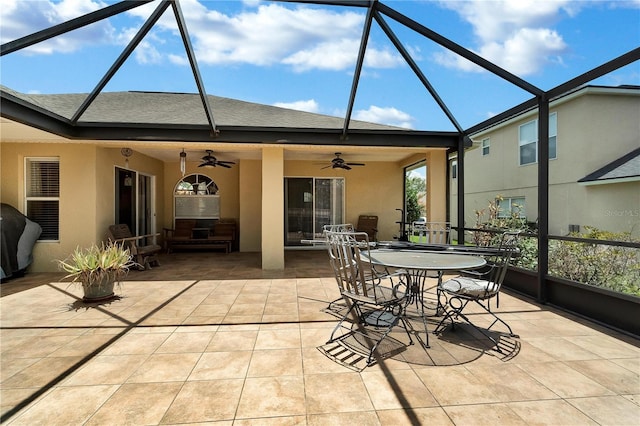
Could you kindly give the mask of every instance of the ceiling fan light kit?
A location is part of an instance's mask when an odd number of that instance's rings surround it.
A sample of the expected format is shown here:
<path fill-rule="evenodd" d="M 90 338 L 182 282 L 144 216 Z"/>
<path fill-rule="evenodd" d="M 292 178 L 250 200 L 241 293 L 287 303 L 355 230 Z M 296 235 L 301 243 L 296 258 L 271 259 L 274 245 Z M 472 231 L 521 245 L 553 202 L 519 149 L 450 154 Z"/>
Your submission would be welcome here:
<path fill-rule="evenodd" d="M 226 168 L 231 168 L 231 165 L 235 164 L 235 162 L 229 161 L 222 161 L 217 159 L 213 154 L 213 150 L 206 150 L 207 154 L 202 159 L 202 163 L 197 167 L 216 167 L 218 166 Z"/>
<path fill-rule="evenodd" d="M 341 156 L 341 152 L 335 152 L 335 158 L 331 160 L 331 164 L 328 165 L 322 168 L 323 169 L 329 168 L 336 169 L 338 168 L 346 170 L 350 170 L 353 168 L 350 166 L 365 166 L 365 164 L 363 163 L 346 162 Z"/>

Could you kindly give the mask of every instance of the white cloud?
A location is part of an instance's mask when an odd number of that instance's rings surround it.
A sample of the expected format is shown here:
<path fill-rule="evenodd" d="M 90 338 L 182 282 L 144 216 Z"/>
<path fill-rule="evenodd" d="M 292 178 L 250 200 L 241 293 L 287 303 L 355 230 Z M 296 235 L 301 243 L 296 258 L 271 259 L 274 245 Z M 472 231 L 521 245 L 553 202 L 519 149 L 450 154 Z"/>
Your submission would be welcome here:
<path fill-rule="evenodd" d="M 412 128 L 413 117 L 409 114 L 392 107 L 380 107 L 373 105 L 366 110 L 358 110 L 353 114 L 353 118 L 357 120 L 390 125 L 406 128 Z"/>
<path fill-rule="evenodd" d="M 442 5 L 455 11 L 464 19 L 471 24 L 479 44 L 475 52 L 486 59 L 520 76 L 534 74 L 548 62 L 561 62 L 560 57 L 568 48 L 561 35 L 550 27 L 560 19 L 563 12 L 572 17 L 578 13 L 581 3 L 568 0 L 542 1 L 532 0 L 498 0 L 496 1 L 442 1 Z M 478 67 L 466 60 L 448 52 L 436 53 L 435 60 L 443 65 L 469 71 L 479 71 Z"/>
<path fill-rule="evenodd" d="M 300 50 L 287 57 L 282 59 L 282 63 L 290 65 L 298 72 L 305 71 L 310 69 L 343 70 L 354 65 L 359 46 L 359 41 L 355 39 L 347 39 L 315 44 L 312 48 Z M 334 52 L 329 55 L 328 52 Z"/>
<path fill-rule="evenodd" d="M 141 64 L 160 64 L 163 60 L 163 55 L 157 50 L 155 46 L 147 41 L 143 40 L 136 48 L 134 52 L 136 60 Z M 176 62 L 182 65 L 184 62 Z M 170 59 L 175 57 L 174 56 L 170 56 Z"/>
<path fill-rule="evenodd" d="M 233 15 L 207 9 L 194 0 L 181 2 L 199 64 L 248 64 L 262 66 L 282 64 L 290 66 L 297 72 L 319 69 L 339 71 L 353 69 L 358 51 L 364 18 L 363 14 L 342 9 L 338 11 L 300 6 L 293 8 L 274 3 L 270 4 L 245 2 L 245 6 L 256 6 Z M 377 68 L 390 68 L 402 63 L 401 57 L 394 52 L 379 49 L 369 44 L 364 65 Z M 170 30 L 169 23 L 163 20 L 162 24 Z"/>
<path fill-rule="evenodd" d="M 1 42 L 5 43 L 53 26 L 96 10 L 105 6 L 103 2 L 84 0 L 63 0 L 59 2 L 47 1 L 31 1 L 3 0 L 2 7 L 0 11 L 0 22 L 2 22 L 2 31 L 0 35 Z M 48 54 L 55 52 L 71 53 L 89 45 L 113 41 L 114 28 L 106 21 L 99 22 L 64 34 L 43 42 L 34 45 L 25 50 L 31 53 Z"/>
<path fill-rule="evenodd" d="M 368 48 L 365 57 L 364 65 L 369 67 L 378 68 L 394 68 L 399 66 L 405 64 L 404 59 L 398 54 L 388 49 L 381 50 L 373 48 Z"/>
<path fill-rule="evenodd" d="M 567 47 L 561 36 L 554 31 L 547 29 L 534 29 L 524 28 L 511 34 L 509 38 L 501 42 L 493 41 L 485 43 L 476 54 L 502 67 L 515 74 L 523 76 L 535 73 L 544 63 L 555 62 L 562 63 L 561 54 Z M 451 52 L 437 52 L 434 57 L 436 61 L 446 66 L 467 71 L 483 71 L 479 66 Z"/>
<path fill-rule="evenodd" d="M 288 103 L 282 102 L 275 103 L 274 106 L 290 109 L 309 112 L 314 113 L 318 113 L 320 108 L 318 103 L 313 99 L 308 100 L 302 100 Z"/>
<path fill-rule="evenodd" d="M 214 2 L 183 0 L 180 3 L 199 64 L 249 64 L 259 66 L 286 65 L 299 72 L 317 69 L 340 71 L 353 69 L 358 51 L 365 14 L 347 8 L 331 9 L 296 5 L 286 5 L 248 0 L 228 5 L 241 5 L 240 11 L 231 13 L 207 9 Z M 3 24 L 1 37 L 3 43 L 82 15 L 106 5 L 98 0 L 27 1 L 3 0 L 0 18 Z M 129 10 L 126 15 L 135 19 L 136 23 L 116 29 L 106 20 L 37 45 L 29 50 L 34 53 L 73 52 L 84 46 L 100 43 L 126 45 L 138 30 L 140 21 L 146 19 L 158 5 L 154 2 Z M 186 63 L 177 56 L 184 52 L 168 51 L 168 40 L 179 38 L 173 11 L 169 8 L 135 51 L 135 56 L 139 63 L 158 63 L 167 60 L 174 63 Z M 391 68 L 403 63 L 401 56 L 387 49 L 379 49 L 370 42 L 364 64 L 371 68 Z"/>

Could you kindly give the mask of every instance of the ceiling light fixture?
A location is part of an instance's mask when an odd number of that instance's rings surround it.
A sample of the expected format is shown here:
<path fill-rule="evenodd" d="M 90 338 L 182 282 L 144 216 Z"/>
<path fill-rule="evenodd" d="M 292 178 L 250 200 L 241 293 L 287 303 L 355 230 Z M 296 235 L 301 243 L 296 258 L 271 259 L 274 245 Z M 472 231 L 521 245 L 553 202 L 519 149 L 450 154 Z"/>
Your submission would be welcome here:
<path fill-rule="evenodd" d="M 186 153 L 183 148 L 181 153 L 179 154 L 180 158 L 180 170 L 182 174 L 182 176 L 184 176 L 186 171 Z"/>
<path fill-rule="evenodd" d="M 132 156 L 133 152 L 134 151 L 130 148 L 129 148 L 126 147 L 121 149 L 121 153 L 125 158 L 125 168 L 129 169 L 129 157 Z"/>

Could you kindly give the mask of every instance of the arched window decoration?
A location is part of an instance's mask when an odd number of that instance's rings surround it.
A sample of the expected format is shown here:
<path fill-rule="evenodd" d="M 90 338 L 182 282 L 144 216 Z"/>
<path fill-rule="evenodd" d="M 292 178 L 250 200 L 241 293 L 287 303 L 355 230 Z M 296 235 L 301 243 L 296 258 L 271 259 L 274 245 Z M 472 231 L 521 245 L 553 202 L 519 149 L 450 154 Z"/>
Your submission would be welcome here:
<path fill-rule="evenodd" d="M 217 194 L 219 188 L 212 179 L 205 175 L 199 174 L 192 174 L 185 177 L 178 182 L 174 190 L 174 218 L 219 219 L 220 215 L 220 198 Z"/>
<path fill-rule="evenodd" d="M 183 179 L 179 181 L 175 188 L 175 195 L 216 195 L 219 189 L 218 187 L 212 179 L 205 175 L 199 174 L 193 174 L 184 177 Z"/>

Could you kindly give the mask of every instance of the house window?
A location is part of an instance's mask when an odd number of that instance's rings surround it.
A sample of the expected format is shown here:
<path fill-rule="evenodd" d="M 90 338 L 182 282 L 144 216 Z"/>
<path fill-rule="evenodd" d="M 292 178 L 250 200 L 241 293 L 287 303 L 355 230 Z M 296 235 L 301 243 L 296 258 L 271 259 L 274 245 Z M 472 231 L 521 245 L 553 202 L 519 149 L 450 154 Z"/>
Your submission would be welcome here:
<path fill-rule="evenodd" d="M 536 163 L 538 158 L 538 120 L 534 120 L 519 126 L 519 135 L 520 165 Z M 553 113 L 549 115 L 549 159 L 553 159 L 557 158 L 557 113 Z"/>
<path fill-rule="evenodd" d="M 531 164 L 537 162 L 537 120 L 533 120 L 520 126 L 519 131 L 520 166 L 521 165 Z"/>
<path fill-rule="evenodd" d="M 525 205 L 525 197 L 506 197 L 501 199 L 496 200 L 498 208 L 498 217 L 502 218 L 513 217 L 526 218 Z"/>
<path fill-rule="evenodd" d="M 553 113 L 549 115 L 549 159 L 557 159 L 557 113 Z"/>
<path fill-rule="evenodd" d="M 456 179 L 457 177 L 457 161 L 452 161 L 451 170 L 451 175 L 452 179 Z"/>
<path fill-rule="evenodd" d="M 483 139 L 481 143 L 482 155 L 484 156 L 489 155 L 490 151 L 490 140 L 488 137 L 487 139 Z"/>
<path fill-rule="evenodd" d="M 59 240 L 59 158 L 39 158 L 27 157 L 25 161 L 25 211 L 27 217 L 41 226 L 42 230 L 39 240 L 46 240 L 55 241 Z"/>
<path fill-rule="evenodd" d="M 220 198 L 217 194 L 219 189 L 213 180 L 206 175 L 196 174 L 192 174 L 183 178 L 176 186 L 174 190 L 174 218 L 179 219 L 185 218 L 208 219 L 220 219 Z"/>

